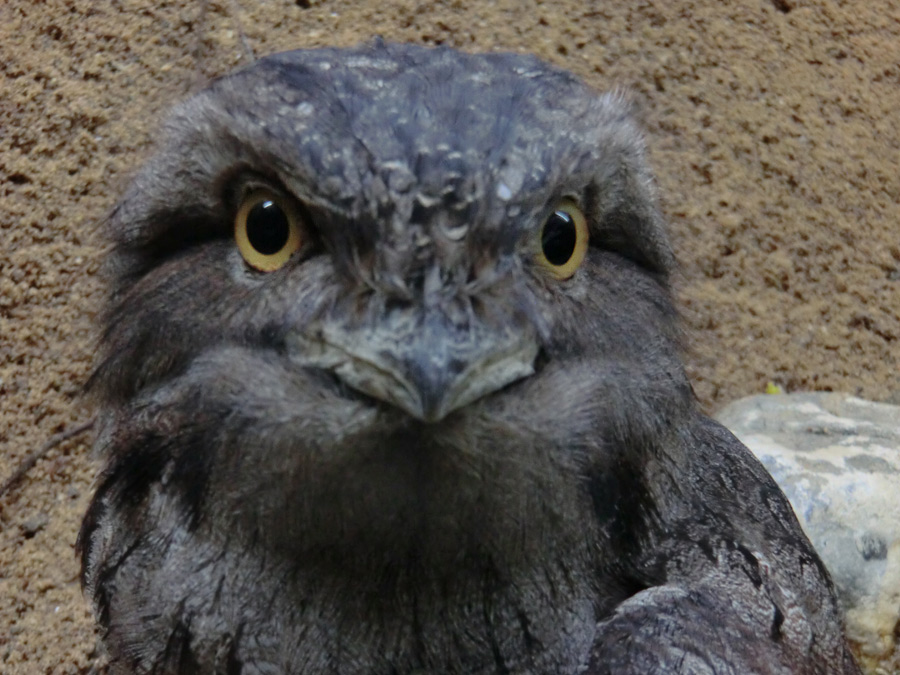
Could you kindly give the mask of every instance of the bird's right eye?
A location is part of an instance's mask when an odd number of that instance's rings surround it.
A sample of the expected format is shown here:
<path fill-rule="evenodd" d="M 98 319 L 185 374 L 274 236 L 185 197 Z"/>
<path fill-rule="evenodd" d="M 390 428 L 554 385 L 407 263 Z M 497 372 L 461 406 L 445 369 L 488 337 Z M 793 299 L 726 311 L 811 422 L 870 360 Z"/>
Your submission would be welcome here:
<path fill-rule="evenodd" d="M 265 272 L 272 272 L 282 267 L 303 244 L 304 226 L 303 219 L 297 206 L 288 198 L 268 190 L 258 189 L 245 195 L 237 211 L 234 224 L 236 244 L 246 263 L 255 269 Z"/>

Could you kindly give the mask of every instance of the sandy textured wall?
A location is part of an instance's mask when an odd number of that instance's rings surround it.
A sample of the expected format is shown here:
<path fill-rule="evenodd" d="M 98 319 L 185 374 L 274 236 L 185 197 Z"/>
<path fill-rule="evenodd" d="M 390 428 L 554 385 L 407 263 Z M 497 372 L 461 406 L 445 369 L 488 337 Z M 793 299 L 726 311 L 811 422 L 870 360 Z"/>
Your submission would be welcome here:
<path fill-rule="evenodd" d="M 900 178 L 900 4 L 889 1 L 772 0 L 672 2 L 608 2 L 581 0 L 475 2 L 224 0 L 218 2 L 121 0 L 3 0 L 0 11 L 0 481 L 47 438 L 87 417 L 77 395 L 89 371 L 101 290 L 96 274 L 103 247 L 95 226 L 142 155 L 165 108 L 206 79 L 248 61 L 240 38 L 258 53 L 325 44 L 352 44 L 379 33 L 388 39 L 453 45 L 466 49 L 532 51 L 583 76 L 600 89 L 619 85 L 633 89 L 645 112 L 652 153 L 683 272 L 678 287 L 693 347 L 689 367 L 698 395 L 710 408 L 778 381 L 788 389 L 834 389 L 882 400 L 900 393 Z M 79 590 L 72 546 L 91 486 L 86 437 L 56 447 L 0 505 L 0 669 L 3 673 L 88 672 L 94 636 Z"/>

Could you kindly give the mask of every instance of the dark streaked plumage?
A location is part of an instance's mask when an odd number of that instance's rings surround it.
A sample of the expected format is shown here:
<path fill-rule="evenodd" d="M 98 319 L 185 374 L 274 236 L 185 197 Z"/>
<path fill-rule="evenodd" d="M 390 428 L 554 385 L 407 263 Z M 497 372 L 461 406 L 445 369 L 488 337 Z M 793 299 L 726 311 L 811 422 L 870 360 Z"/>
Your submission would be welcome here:
<path fill-rule="evenodd" d="M 80 537 L 84 575 L 116 673 L 319 673 L 383 675 L 422 673 L 857 673 L 845 645 L 830 579 L 775 483 L 737 440 L 698 410 L 680 361 L 677 319 L 667 280 L 673 264 L 638 132 L 619 96 L 598 96 L 570 75 L 525 55 L 480 54 L 379 43 L 358 49 L 297 51 L 272 56 L 215 83 L 174 111 L 154 157 L 141 170 L 109 218 L 111 297 L 99 363 L 92 383 L 101 416 L 97 447 L 105 465 Z M 299 223 L 296 251 L 264 273 L 235 244 L 235 222 L 259 193 Z M 543 224 L 569 216 L 585 215 L 591 245 L 574 274 L 546 265 Z"/>

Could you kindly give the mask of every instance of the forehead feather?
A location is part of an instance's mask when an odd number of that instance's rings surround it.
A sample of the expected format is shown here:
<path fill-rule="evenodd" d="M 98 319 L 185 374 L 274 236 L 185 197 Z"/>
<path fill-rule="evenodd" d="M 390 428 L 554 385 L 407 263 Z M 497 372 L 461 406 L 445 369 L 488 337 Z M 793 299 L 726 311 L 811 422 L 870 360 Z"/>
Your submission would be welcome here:
<path fill-rule="evenodd" d="M 466 54 L 447 49 L 431 49 L 407 45 L 388 45 L 349 50 L 323 49 L 279 53 L 216 83 L 207 96 L 213 118 L 227 111 L 229 125 L 241 124 L 247 138 L 258 137 L 261 148 L 272 144 L 284 163 L 305 168 L 322 181 L 334 176 L 349 195 L 359 195 L 358 173 L 382 173 L 420 182 L 422 191 L 441 188 L 448 174 L 484 172 L 521 159 L 543 175 L 547 164 L 570 149 L 585 148 L 597 133 L 598 97 L 569 74 L 546 65 L 529 55 L 503 54 Z"/>
<path fill-rule="evenodd" d="M 111 223 L 120 244 L 152 239 L 162 214 L 173 204 L 189 205 L 197 212 L 215 213 L 219 206 L 212 187 L 240 167 L 273 175 L 306 202 L 337 209 L 351 216 L 384 214 L 385 203 L 399 218 L 408 218 L 416 204 L 490 209 L 489 200 L 511 203 L 544 201 L 564 180 L 602 180 L 604 172 L 613 172 L 622 152 L 633 152 L 638 136 L 619 97 L 597 95 L 571 74 L 548 65 L 533 56 L 504 53 L 468 54 L 449 49 L 377 44 L 350 49 L 299 50 L 272 55 L 219 80 L 177 108 L 169 120 L 160 152 L 141 170 Z M 129 195 L 140 194 L 139 207 L 129 206 Z"/>

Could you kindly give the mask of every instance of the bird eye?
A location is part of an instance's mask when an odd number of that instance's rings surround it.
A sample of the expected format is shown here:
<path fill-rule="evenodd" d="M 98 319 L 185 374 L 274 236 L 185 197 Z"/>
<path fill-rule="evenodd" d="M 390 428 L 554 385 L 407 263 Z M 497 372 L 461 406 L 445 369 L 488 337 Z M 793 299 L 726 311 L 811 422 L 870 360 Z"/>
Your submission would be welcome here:
<path fill-rule="evenodd" d="M 558 279 L 563 280 L 572 276 L 584 260 L 588 244 L 589 234 L 585 215 L 572 199 L 567 198 L 560 201 L 554 211 L 546 220 L 541 231 L 541 249 L 538 255 L 538 261 Z"/>
<path fill-rule="evenodd" d="M 255 190 L 244 197 L 235 216 L 235 239 L 239 250 L 247 264 L 260 271 L 270 272 L 281 268 L 300 247 L 302 243 L 302 218 L 296 206 L 284 197 L 266 190 Z"/>

